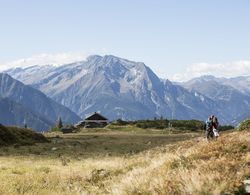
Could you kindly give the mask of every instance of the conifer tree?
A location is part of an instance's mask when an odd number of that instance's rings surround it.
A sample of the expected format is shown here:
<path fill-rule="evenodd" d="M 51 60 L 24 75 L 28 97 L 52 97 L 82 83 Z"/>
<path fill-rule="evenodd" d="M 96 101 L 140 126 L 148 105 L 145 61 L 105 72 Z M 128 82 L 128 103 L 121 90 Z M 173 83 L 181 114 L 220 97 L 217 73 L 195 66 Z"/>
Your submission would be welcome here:
<path fill-rule="evenodd" d="M 24 119 L 23 124 L 24 124 L 24 128 L 27 129 L 27 126 L 26 119 Z"/>
<path fill-rule="evenodd" d="M 63 124 L 60 116 L 58 120 L 57 126 L 59 129 L 63 127 Z"/>

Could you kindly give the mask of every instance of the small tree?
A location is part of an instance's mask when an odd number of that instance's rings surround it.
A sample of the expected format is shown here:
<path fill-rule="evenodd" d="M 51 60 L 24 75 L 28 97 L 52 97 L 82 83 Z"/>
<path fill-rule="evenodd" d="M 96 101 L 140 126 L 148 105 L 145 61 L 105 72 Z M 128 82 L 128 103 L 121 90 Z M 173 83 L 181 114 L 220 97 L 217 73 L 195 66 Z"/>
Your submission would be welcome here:
<path fill-rule="evenodd" d="M 24 124 L 24 128 L 27 129 L 27 126 L 26 119 L 24 119 L 23 124 Z"/>
<path fill-rule="evenodd" d="M 63 124 L 60 116 L 57 123 L 57 128 L 59 128 L 59 129 L 63 127 Z"/>

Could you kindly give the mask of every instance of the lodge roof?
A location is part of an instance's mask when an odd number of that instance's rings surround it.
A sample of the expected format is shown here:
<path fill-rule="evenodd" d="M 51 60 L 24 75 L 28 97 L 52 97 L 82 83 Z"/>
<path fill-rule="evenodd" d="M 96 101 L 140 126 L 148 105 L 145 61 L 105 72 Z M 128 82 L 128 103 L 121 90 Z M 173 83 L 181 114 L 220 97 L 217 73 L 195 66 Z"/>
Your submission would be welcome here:
<path fill-rule="evenodd" d="M 84 119 L 86 120 L 84 121 L 89 120 L 98 120 L 96 121 L 101 120 L 109 120 L 100 114 L 96 112 L 90 116 Z"/>

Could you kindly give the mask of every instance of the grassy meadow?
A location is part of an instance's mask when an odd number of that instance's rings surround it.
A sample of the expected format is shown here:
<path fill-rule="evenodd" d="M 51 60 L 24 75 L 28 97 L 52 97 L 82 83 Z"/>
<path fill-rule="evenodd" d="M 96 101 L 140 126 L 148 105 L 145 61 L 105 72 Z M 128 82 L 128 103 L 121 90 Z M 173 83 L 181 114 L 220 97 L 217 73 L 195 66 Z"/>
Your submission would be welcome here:
<path fill-rule="evenodd" d="M 242 181 L 250 176 L 250 131 L 222 133 L 221 137 L 216 141 L 207 142 L 202 132 L 177 133 L 164 130 L 145 129 L 134 129 L 121 127 L 117 129 L 97 129 L 91 130 L 87 129 L 75 134 L 50 133 L 45 135 L 49 142 L 24 145 L 4 146 L 0 147 L 0 194 L 115 194 L 228 194 L 243 193 Z"/>

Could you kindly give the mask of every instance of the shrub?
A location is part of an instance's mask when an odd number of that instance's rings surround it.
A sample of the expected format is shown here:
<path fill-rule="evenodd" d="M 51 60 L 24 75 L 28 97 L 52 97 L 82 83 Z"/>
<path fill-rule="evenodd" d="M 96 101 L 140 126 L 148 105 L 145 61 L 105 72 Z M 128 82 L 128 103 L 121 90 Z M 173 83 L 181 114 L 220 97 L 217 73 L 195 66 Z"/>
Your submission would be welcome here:
<path fill-rule="evenodd" d="M 202 130 L 204 127 L 204 122 L 196 120 L 171 120 L 170 123 L 172 127 L 180 130 L 193 130 L 191 131 Z"/>
<path fill-rule="evenodd" d="M 220 128 L 217 130 L 221 131 L 225 131 L 234 129 L 234 126 L 230 125 L 223 125 L 218 127 Z"/>
<path fill-rule="evenodd" d="M 112 121 L 112 125 L 124 126 L 130 124 L 130 122 L 122 120 L 123 119 L 119 119 L 117 120 L 113 122 Z"/>
<path fill-rule="evenodd" d="M 60 132 L 61 131 L 60 128 L 59 128 L 55 126 L 56 127 L 53 127 L 48 131 L 53 132 Z"/>
<path fill-rule="evenodd" d="M 238 128 L 239 131 L 243 131 L 248 130 L 249 132 L 250 128 L 250 119 L 248 119 L 240 123 L 239 127 Z"/>
<path fill-rule="evenodd" d="M 149 128 L 162 129 L 167 128 L 169 124 L 169 122 L 166 118 L 166 120 L 142 120 L 136 121 L 135 125 L 137 125 L 135 126 L 141 128 L 145 129 Z"/>

